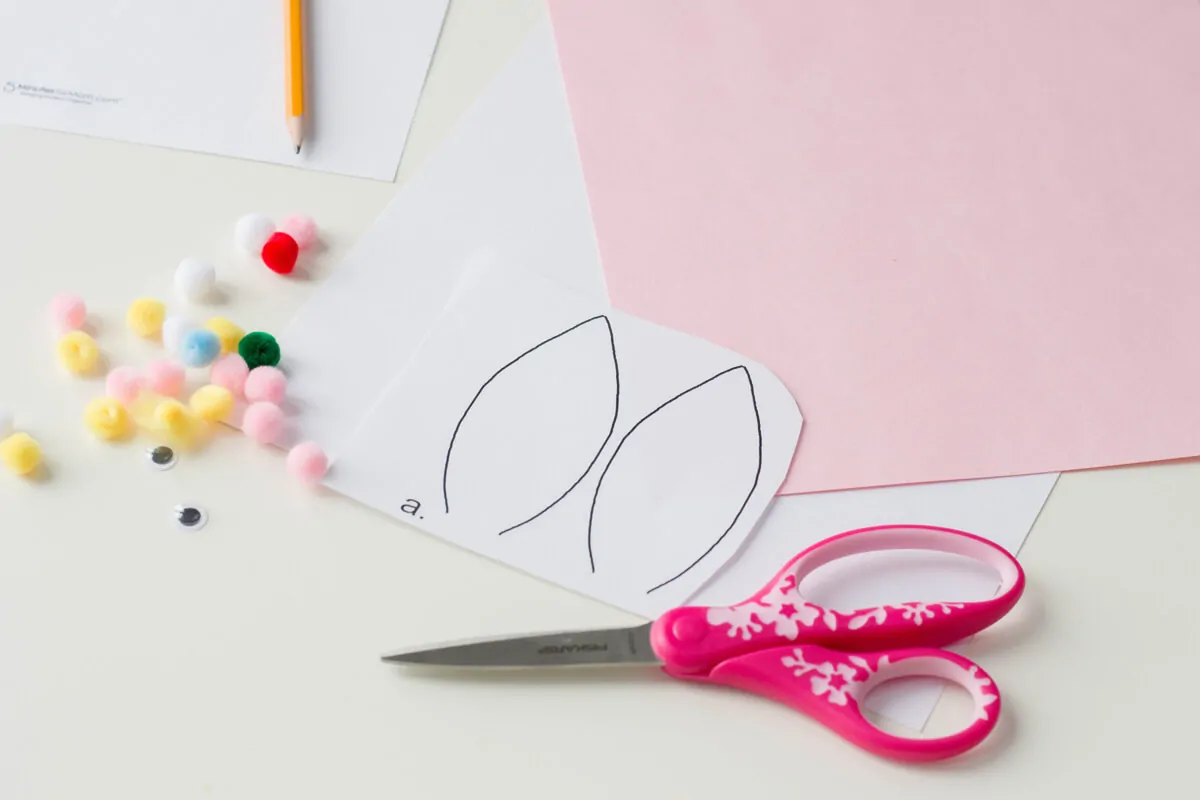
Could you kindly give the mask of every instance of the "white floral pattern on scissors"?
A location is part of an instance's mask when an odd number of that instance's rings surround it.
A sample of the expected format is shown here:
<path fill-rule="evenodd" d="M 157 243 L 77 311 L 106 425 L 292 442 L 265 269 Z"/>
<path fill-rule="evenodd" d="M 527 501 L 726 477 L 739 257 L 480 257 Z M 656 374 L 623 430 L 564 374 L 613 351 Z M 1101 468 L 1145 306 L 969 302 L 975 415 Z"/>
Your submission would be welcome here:
<path fill-rule="evenodd" d="M 903 620 L 912 622 L 916 625 L 921 625 L 925 619 L 932 619 L 935 615 L 935 608 L 940 609 L 943 614 L 950 614 L 953 610 L 965 608 L 963 603 L 905 603 L 888 606 L 883 606 L 857 611 L 849 618 L 848 627 L 852 630 L 858 629 L 872 621 L 880 625 L 886 620 L 888 608 L 900 611 Z"/>
<path fill-rule="evenodd" d="M 888 655 L 880 656 L 874 666 L 863 656 L 847 654 L 842 658 L 826 661 L 808 662 L 801 648 L 793 648 L 792 655 L 781 657 L 782 665 L 791 669 L 796 678 L 808 677 L 812 693 L 818 697 L 824 696 L 832 705 L 845 706 L 849 698 L 859 703 L 876 678 L 887 680 L 889 676 L 880 674 L 900 664 L 891 662 Z M 955 672 L 954 678 L 976 699 L 976 720 L 989 720 L 989 706 L 998 701 L 991 678 L 980 674 L 977 666 L 964 667 L 947 661 L 938 661 L 940 670 Z M 943 674 L 948 680 L 950 675 Z"/>
<path fill-rule="evenodd" d="M 853 698 L 857 703 L 860 687 L 873 673 L 888 666 L 889 660 L 887 655 L 881 657 L 873 671 L 866 659 L 852 655 L 842 662 L 836 664 L 830 661 L 815 663 L 806 662 L 801 648 L 794 648 L 792 656 L 784 656 L 781 661 L 785 667 L 793 668 L 794 677 L 802 677 L 811 673 L 810 685 L 814 696 L 826 696 L 830 703 L 841 706 L 845 706 L 848 698 Z"/>
<path fill-rule="evenodd" d="M 715 626 L 729 625 L 728 636 L 749 640 L 769 626 L 776 635 L 795 641 L 803 628 L 811 628 L 819 624 L 831 631 L 837 631 L 841 625 L 856 631 L 870 623 L 881 625 L 888 619 L 889 610 L 899 612 L 902 619 L 918 626 L 935 616 L 935 609 L 946 615 L 964 607 L 964 603 L 907 603 L 878 606 L 845 614 L 827 609 L 807 601 L 798 592 L 795 575 L 784 576 L 758 597 L 736 606 L 710 608 L 707 612 L 708 624 Z"/>

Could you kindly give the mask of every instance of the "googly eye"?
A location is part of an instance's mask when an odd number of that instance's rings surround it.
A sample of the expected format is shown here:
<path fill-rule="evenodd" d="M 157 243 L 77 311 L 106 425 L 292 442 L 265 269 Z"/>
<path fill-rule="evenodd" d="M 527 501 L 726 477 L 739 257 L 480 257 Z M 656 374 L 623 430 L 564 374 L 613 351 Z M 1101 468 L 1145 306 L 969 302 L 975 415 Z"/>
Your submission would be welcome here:
<path fill-rule="evenodd" d="M 172 513 L 175 524 L 180 530 L 197 531 L 203 528 L 208 520 L 208 514 L 202 507 L 181 504 L 174 507 Z"/>
<path fill-rule="evenodd" d="M 160 471 L 164 471 L 172 469 L 177 464 L 177 453 L 170 447 L 165 445 L 161 445 L 147 449 L 145 454 L 148 465 L 153 469 Z"/>

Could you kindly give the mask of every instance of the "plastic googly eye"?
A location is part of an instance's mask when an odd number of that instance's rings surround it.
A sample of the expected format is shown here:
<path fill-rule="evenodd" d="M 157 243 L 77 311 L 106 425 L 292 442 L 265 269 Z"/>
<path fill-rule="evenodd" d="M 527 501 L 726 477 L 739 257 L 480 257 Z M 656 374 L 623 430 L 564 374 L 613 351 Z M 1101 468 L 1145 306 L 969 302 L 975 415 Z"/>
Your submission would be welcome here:
<path fill-rule="evenodd" d="M 146 450 L 146 458 L 148 463 L 151 468 L 161 471 L 165 471 L 173 468 L 177 462 L 177 456 L 175 452 L 171 447 L 164 445 L 160 445 Z"/>
<path fill-rule="evenodd" d="M 208 513 L 202 508 L 191 505 L 176 505 L 172 511 L 172 516 L 177 527 L 183 530 L 194 531 L 202 529 L 208 521 Z"/>

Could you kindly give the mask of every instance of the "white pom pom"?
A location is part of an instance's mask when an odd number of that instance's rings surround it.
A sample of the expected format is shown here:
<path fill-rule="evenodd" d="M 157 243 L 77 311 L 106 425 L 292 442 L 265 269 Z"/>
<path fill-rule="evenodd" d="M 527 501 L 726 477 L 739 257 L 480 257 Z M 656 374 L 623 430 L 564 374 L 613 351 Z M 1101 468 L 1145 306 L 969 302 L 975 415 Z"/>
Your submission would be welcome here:
<path fill-rule="evenodd" d="M 0 407 L 0 440 L 3 440 L 13 433 L 14 419 L 14 415 L 7 409 Z"/>
<path fill-rule="evenodd" d="M 275 225 L 269 218 L 264 215 L 256 213 L 250 213 L 241 217 L 236 223 L 234 234 L 237 245 L 249 254 L 257 256 L 261 254 L 262 249 L 275 230 Z"/>
<path fill-rule="evenodd" d="M 171 316 L 164 321 L 161 334 L 164 345 L 167 351 L 172 354 L 177 354 L 181 343 L 185 335 L 198 327 L 192 320 L 182 316 Z"/>
<path fill-rule="evenodd" d="M 176 289 L 183 299 L 192 302 L 202 301 L 209 296 L 215 286 L 215 267 L 210 263 L 198 258 L 186 258 L 178 265 L 174 279 Z"/>

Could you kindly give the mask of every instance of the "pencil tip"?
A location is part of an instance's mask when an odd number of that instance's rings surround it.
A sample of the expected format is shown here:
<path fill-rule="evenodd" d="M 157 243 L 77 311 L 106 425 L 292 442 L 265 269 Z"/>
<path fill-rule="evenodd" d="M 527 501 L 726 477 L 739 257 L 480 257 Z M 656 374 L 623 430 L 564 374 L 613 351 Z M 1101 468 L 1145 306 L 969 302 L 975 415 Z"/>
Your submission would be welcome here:
<path fill-rule="evenodd" d="M 295 154 L 299 154 L 301 150 L 301 146 L 296 144 L 295 149 Z"/>

